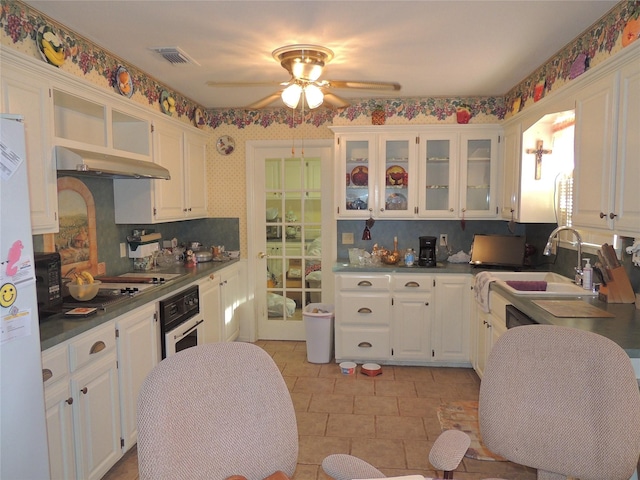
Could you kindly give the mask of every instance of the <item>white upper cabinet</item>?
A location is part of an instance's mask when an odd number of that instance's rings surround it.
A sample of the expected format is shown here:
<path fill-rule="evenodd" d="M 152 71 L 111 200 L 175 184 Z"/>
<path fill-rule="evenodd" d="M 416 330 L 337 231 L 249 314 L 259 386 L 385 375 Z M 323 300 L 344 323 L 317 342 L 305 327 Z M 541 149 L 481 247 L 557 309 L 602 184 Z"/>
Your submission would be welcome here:
<path fill-rule="evenodd" d="M 640 163 L 637 158 L 640 147 L 640 65 L 636 54 L 619 69 L 588 84 L 578 93 L 576 103 L 576 155 L 574 177 L 573 221 L 575 226 L 614 231 L 618 234 L 636 236 L 640 233 L 640 190 L 637 183 L 640 178 Z"/>
<path fill-rule="evenodd" d="M 336 173 L 337 197 L 336 214 L 338 218 L 367 218 L 370 214 L 375 218 L 406 219 L 431 218 L 478 218 L 491 219 L 497 217 L 497 146 L 501 129 L 495 126 L 459 126 L 404 127 L 393 126 L 377 127 L 332 127 L 336 135 Z"/>
<path fill-rule="evenodd" d="M 30 201 L 32 234 L 56 233 L 58 229 L 58 208 L 56 167 L 51 144 L 51 103 L 49 82 L 41 75 L 31 72 L 28 65 L 17 65 L 2 58 L 2 91 L 0 99 L 2 106 L 2 112 L 22 115 L 24 119 Z"/>

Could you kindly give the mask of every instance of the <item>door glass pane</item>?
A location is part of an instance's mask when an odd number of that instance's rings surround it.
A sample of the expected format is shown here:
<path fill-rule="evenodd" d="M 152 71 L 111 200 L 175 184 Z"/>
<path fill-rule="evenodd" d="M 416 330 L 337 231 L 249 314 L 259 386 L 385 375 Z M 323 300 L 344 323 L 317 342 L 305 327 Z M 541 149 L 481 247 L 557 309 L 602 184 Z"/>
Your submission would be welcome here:
<path fill-rule="evenodd" d="M 487 139 L 485 140 L 469 140 L 468 142 L 467 183 L 467 198 L 466 205 L 468 210 L 488 210 L 490 206 L 490 195 L 491 141 Z"/>
<path fill-rule="evenodd" d="M 444 211 L 449 210 L 449 194 L 450 144 L 450 140 L 427 140 L 426 176 L 426 199 L 424 207 L 427 210 Z"/>
<path fill-rule="evenodd" d="M 284 158 L 267 160 L 267 172 L 273 172 L 265 178 L 267 214 L 266 230 L 267 240 L 267 291 L 268 321 L 302 321 L 302 309 L 313 298 L 319 302 L 321 287 L 320 277 L 317 272 L 312 279 L 313 287 L 309 286 L 306 276 L 311 270 L 319 272 L 321 267 L 321 200 L 321 167 L 320 158 Z"/>
<path fill-rule="evenodd" d="M 369 207 L 369 201 L 368 197 L 369 191 L 369 142 L 365 140 L 363 141 L 345 141 L 346 161 L 345 177 L 346 185 L 346 192 L 344 209 L 348 210 L 367 210 Z"/>
<path fill-rule="evenodd" d="M 385 210 L 404 211 L 408 210 L 408 151 L 409 143 L 407 140 L 391 141 L 387 140 L 385 144 L 386 159 L 385 166 Z"/>

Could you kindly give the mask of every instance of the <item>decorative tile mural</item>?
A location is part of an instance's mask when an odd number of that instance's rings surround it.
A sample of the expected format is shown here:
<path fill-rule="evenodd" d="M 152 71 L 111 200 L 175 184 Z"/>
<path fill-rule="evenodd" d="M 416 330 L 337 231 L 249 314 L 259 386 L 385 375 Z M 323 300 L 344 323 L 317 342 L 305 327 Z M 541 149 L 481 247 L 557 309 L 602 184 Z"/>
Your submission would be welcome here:
<path fill-rule="evenodd" d="M 297 112 L 282 108 L 258 110 L 232 109 L 220 109 L 202 110 L 204 123 L 215 129 L 224 125 L 242 129 L 254 124 L 265 128 L 275 125 L 286 125 L 290 128 L 304 123 L 318 127 L 330 124 L 338 125 L 368 123 L 372 112 L 379 104 L 383 105 L 388 123 L 401 124 L 412 122 L 416 124 L 456 123 L 456 108 L 464 105 L 470 108 L 471 123 L 495 123 L 525 108 L 555 89 L 559 88 L 587 69 L 593 67 L 637 39 L 640 28 L 640 0 L 623 0 L 589 30 L 569 44 L 503 97 L 452 98 L 401 98 L 379 101 L 368 99 L 356 99 L 345 109 L 333 110 L 321 108 L 307 112 L 302 116 Z M 162 112 L 161 98 L 163 94 L 172 99 L 171 115 L 190 124 L 201 107 L 187 97 L 160 84 L 132 65 L 124 65 L 121 61 L 85 39 L 18 1 L 0 0 L 0 42 L 38 59 L 41 53 L 38 44 L 38 30 L 44 25 L 50 25 L 60 39 L 66 55 L 66 61 L 56 67 L 104 87 L 121 93 L 122 85 L 118 73 L 125 69 L 129 76 L 124 87 L 128 96 L 135 101 Z"/>

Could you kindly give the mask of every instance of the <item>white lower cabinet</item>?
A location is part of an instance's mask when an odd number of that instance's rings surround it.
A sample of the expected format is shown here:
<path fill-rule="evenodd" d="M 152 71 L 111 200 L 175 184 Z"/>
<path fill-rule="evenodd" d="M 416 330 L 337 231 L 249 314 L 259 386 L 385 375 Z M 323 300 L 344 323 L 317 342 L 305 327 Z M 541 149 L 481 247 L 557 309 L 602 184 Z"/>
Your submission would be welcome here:
<path fill-rule="evenodd" d="M 147 375 L 157 364 L 159 360 L 159 346 L 160 336 L 155 304 L 148 304 L 116 319 L 117 352 L 119 369 L 120 400 L 123 446 L 125 452 L 137 442 L 137 400 L 140 388 Z"/>
<path fill-rule="evenodd" d="M 433 325 L 432 352 L 433 360 L 437 361 L 457 363 L 468 363 L 470 359 L 470 351 L 469 346 L 470 330 L 469 317 L 470 319 L 471 283 L 469 275 L 452 275 L 437 275 L 435 282 L 435 321 Z"/>
<path fill-rule="evenodd" d="M 343 274 L 336 277 L 335 345 L 335 355 L 337 360 L 347 359 L 352 360 L 374 360 L 385 361 L 391 357 L 391 308 L 390 275 L 355 275 Z"/>
<path fill-rule="evenodd" d="M 238 309 L 241 301 L 240 268 L 238 264 L 234 264 L 209 275 L 198 282 L 200 301 L 200 309 L 204 322 L 204 343 L 210 343 L 222 341 L 234 341 L 239 337 L 240 323 Z"/>
<path fill-rule="evenodd" d="M 47 407 L 47 425 L 52 479 L 100 479 L 122 455 L 118 376 L 117 369 L 116 342 L 113 323 L 109 322 L 65 343 L 43 352 L 43 379 L 45 383 L 45 400 Z"/>
<path fill-rule="evenodd" d="M 199 293 L 200 311 L 204 320 L 204 343 L 212 343 L 221 341 L 222 334 L 221 309 L 220 288 L 221 290 L 219 274 L 212 273 L 203 279 L 198 283 L 199 289 Z"/>
<path fill-rule="evenodd" d="M 506 323 L 505 306 L 510 303 L 503 297 L 494 292 L 490 292 L 490 313 L 484 312 L 478 304 L 475 308 L 474 323 L 475 343 L 473 359 L 473 367 L 480 378 L 483 377 L 487 360 L 493 346 L 501 335 L 507 331 Z"/>
<path fill-rule="evenodd" d="M 434 278 L 429 275 L 396 275 L 393 279 L 394 290 L 393 301 L 393 342 L 392 355 L 395 360 L 422 360 L 431 356 L 431 343 L 430 334 L 434 310 L 433 299 L 433 288 Z"/>
<path fill-rule="evenodd" d="M 336 313 L 335 322 L 336 360 L 373 361 L 387 363 L 466 365 L 470 364 L 469 333 L 470 277 L 465 275 L 395 274 L 360 274 L 344 273 L 336 276 Z"/>

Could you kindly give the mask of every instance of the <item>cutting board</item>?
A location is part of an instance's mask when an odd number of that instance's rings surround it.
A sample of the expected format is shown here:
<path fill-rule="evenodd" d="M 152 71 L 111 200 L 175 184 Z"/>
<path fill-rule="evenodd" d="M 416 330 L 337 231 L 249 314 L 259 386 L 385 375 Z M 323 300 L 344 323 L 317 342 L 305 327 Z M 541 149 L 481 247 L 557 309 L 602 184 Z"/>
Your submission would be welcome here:
<path fill-rule="evenodd" d="M 616 317 L 608 312 L 581 300 L 533 300 L 532 302 L 557 317 L 569 317 L 573 318 L 588 317 Z"/>

